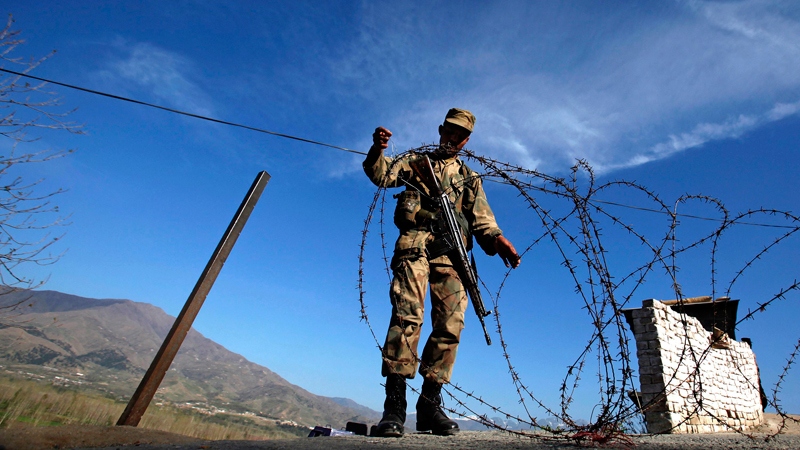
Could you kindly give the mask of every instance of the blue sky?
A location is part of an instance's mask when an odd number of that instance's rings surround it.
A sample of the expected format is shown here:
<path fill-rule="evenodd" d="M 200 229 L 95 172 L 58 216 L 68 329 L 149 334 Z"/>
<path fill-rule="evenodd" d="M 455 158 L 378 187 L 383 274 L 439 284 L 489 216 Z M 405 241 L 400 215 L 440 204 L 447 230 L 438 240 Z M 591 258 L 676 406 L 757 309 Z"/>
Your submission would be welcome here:
<path fill-rule="evenodd" d="M 478 118 L 469 148 L 477 153 L 556 176 L 566 176 L 578 157 L 591 163 L 600 181 L 631 179 L 655 191 L 669 205 L 686 193 L 718 197 L 733 214 L 761 207 L 798 212 L 795 172 L 800 135 L 800 8 L 794 1 L 510 2 L 333 2 L 42 2 L 6 6 L 26 42 L 13 55 L 31 59 L 58 50 L 33 75 L 366 152 L 376 125 L 392 129 L 395 153 L 437 140 L 436 129 L 448 107 L 470 108 Z M 86 136 L 46 133 L 29 148 L 76 148 L 74 155 L 35 168 L 48 185 L 70 189 L 57 200 L 72 221 L 56 251 L 67 251 L 58 263 L 30 274 L 49 278 L 46 288 L 94 298 L 124 298 L 151 303 L 177 315 L 255 175 L 263 169 L 273 176 L 194 325 L 201 333 L 317 394 L 348 397 L 379 411 L 383 402 L 377 345 L 360 316 L 357 285 L 360 235 L 375 189 L 362 173 L 358 155 L 194 119 L 57 87 L 64 106 L 78 109 L 71 118 L 85 125 Z M 499 302 L 504 335 L 520 376 L 548 406 L 558 408 L 558 385 L 592 333 L 591 323 L 553 246 L 543 242 L 525 255 L 522 267 L 511 274 Z M 469 315 L 453 381 L 510 412 L 522 414 L 498 344 L 487 348 L 475 318 Z M 741 324 L 738 335 L 752 337 L 768 391 L 797 342 L 798 296 L 792 293 L 752 321 Z M 740 311 L 755 307 L 798 278 L 798 238 L 794 235 L 768 254 L 736 284 L 731 296 L 741 299 Z M 781 233 L 780 229 L 741 225 L 726 233 L 720 244 L 717 293 L 748 259 Z M 488 195 L 506 235 L 521 249 L 543 233 L 534 216 L 507 186 L 488 183 Z M 380 258 L 378 225 L 371 228 L 366 267 L 366 298 L 371 325 L 381 341 L 388 318 L 387 280 Z M 710 294 L 710 249 L 706 247 L 682 255 L 679 280 L 687 296 Z M 603 239 L 616 274 L 623 275 L 641 250 L 610 224 Z M 636 223 L 653 236 L 664 236 L 667 217 L 608 205 L 607 210 Z M 674 293 L 660 272 L 633 294 L 631 307 L 646 298 L 674 298 Z M 574 408 L 576 417 L 589 417 L 598 388 L 586 374 Z M 500 260 L 479 256 L 480 273 L 494 292 L 505 272 Z M 686 243 L 713 230 L 713 222 L 683 218 L 678 236 Z M 627 190 L 604 192 L 605 199 L 635 206 L 655 206 Z M 800 411 L 795 371 L 780 398 L 790 413 Z M 719 218 L 713 207 L 692 201 L 677 212 Z M 782 219 L 758 214 L 750 222 L 793 225 Z M 558 211 L 566 206 L 546 197 L 537 199 Z M 389 246 L 396 235 L 387 227 Z"/>

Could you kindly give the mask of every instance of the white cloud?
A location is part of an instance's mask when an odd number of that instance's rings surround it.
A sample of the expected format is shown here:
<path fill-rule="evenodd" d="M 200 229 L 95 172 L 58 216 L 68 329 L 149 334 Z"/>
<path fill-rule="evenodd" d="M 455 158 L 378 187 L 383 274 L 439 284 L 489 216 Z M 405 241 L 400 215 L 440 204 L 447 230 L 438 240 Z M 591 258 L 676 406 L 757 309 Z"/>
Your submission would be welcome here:
<path fill-rule="evenodd" d="M 336 179 L 341 179 L 350 177 L 361 172 L 362 172 L 362 162 L 365 158 L 363 156 L 352 154 L 350 154 L 344 157 L 334 158 L 324 158 L 324 168 L 328 177 Z"/>
<path fill-rule="evenodd" d="M 800 101 L 792 103 L 778 103 L 768 112 L 767 116 L 769 121 L 776 121 L 792 115 L 797 114 L 800 109 Z"/>
<path fill-rule="evenodd" d="M 108 61 L 100 76 L 108 83 L 119 85 L 124 91 L 131 91 L 131 85 L 153 96 L 164 106 L 187 111 L 198 115 L 213 116 L 214 109 L 212 100 L 193 80 L 198 72 L 194 63 L 187 58 L 174 52 L 146 43 L 118 43 L 117 48 L 124 52 L 123 56 Z"/>
<path fill-rule="evenodd" d="M 800 49 L 800 43 L 797 39 L 798 35 L 796 20 L 798 13 L 796 1 L 749 1 L 727 2 L 692 2 L 688 4 L 708 19 L 709 23 L 731 32 L 740 34 L 750 39 L 760 39 L 775 46 L 796 50 Z"/>
<path fill-rule="evenodd" d="M 646 151 L 641 153 L 635 153 L 629 160 L 611 165 L 600 165 L 594 168 L 599 172 L 607 172 L 613 170 L 640 165 L 649 162 L 662 159 L 680 151 L 700 146 L 710 141 L 721 139 L 736 138 L 753 129 L 768 120 L 770 113 L 761 117 L 747 116 L 742 115 L 737 118 L 721 123 L 706 123 L 698 124 L 692 131 L 670 135 L 666 141 L 656 144 Z"/>
<path fill-rule="evenodd" d="M 390 120 L 398 145 L 407 148 L 436 139 L 435 128 L 448 108 L 455 105 L 473 110 L 479 119 L 469 148 L 544 171 L 563 170 L 579 158 L 586 159 L 600 172 L 643 164 L 720 139 L 736 138 L 766 123 L 799 113 L 800 103 L 800 14 L 795 2 L 767 1 L 693 1 L 660 4 L 664 10 L 647 14 L 630 7 L 623 12 L 614 7 L 569 8 L 541 11 L 526 6 L 526 2 L 496 6 L 506 12 L 502 19 L 489 7 L 475 7 L 470 22 L 464 24 L 466 34 L 448 31 L 447 22 L 459 22 L 461 16 L 416 23 L 407 20 L 374 22 L 376 11 L 365 10 L 365 24 L 358 41 L 358 50 L 340 60 L 349 75 L 355 74 L 354 61 L 368 69 L 358 88 L 374 94 L 384 111 L 394 111 Z"/>

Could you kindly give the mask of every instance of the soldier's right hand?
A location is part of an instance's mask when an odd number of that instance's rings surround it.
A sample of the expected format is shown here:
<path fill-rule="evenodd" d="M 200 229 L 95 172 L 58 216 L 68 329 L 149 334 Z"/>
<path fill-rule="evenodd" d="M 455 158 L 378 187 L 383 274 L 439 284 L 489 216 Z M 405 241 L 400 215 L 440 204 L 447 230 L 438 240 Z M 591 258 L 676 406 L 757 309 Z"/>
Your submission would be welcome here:
<path fill-rule="evenodd" d="M 389 130 L 383 127 L 377 127 L 373 135 L 373 146 L 382 149 L 386 149 L 388 146 L 388 142 L 392 134 Z"/>
<path fill-rule="evenodd" d="M 496 250 L 506 267 L 510 267 L 515 269 L 521 264 L 521 257 L 517 252 L 512 243 L 502 235 L 498 235 L 494 244 Z"/>

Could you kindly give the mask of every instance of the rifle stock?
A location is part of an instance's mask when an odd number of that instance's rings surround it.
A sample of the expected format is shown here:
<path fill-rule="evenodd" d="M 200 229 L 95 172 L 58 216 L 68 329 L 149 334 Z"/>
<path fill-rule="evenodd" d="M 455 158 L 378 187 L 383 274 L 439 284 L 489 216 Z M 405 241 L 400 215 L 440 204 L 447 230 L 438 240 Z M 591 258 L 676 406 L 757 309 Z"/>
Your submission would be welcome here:
<path fill-rule="evenodd" d="M 486 310 L 482 298 L 476 274 L 474 256 L 470 261 L 455 214 L 454 206 L 449 197 L 442 189 L 435 175 L 432 165 L 428 156 L 424 154 L 422 157 L 412 162 L 411 166 L 417 173 L 425 186 L 431 193 L 442 215 L 441 226 L 439 232 L 445 234 L 444 238 L 453 245 L 447 253 L 466 290 L 483 329 L 487 345 L 491 345 L 491 340 L 485 324 L 484 318 L 492 313 Z"/>

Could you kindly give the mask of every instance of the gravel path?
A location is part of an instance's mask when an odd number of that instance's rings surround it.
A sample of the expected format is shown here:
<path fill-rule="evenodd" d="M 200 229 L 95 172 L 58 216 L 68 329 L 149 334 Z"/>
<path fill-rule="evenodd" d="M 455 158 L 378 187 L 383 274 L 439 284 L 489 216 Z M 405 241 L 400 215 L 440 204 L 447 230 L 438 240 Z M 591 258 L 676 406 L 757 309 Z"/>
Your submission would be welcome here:
<path fill-rule="evenodd" d="M 452 437 L 443 437 L 426 434 L 410 433 L 400 438 L 375 438 L 359 436 L 302 438 L 264 441 L 205 441 L 161 431 L 133 427 L 70 425 L 45 427 L 20 426 L 9 429 L 0 429 L 0 450 L 90 450 L 317 450 L 410 449 L 485 449 L 489 450 L 524 449 L 572 449 L 581 447 L 578 443 L 554 439 L 543 434 L 533 437 L 498 431 L 487 432 L 463 431 Z M 757 431 L 754 438 L 734 433 L 700 434 L 688 435 L 628 436 L 637 449 L 651 450 L 656 449 L 800 449 L 800 416 L 786 422 L 781 434 L 766 441 L 766 437 L 777 432 L 782 421 L 773 414 L 767 414 L 765 422 Z M 624 448 L 624 442 L 617 441 L 609 448 Z M 592 447 L 591 443 L 584 443 L 583 447 Z"/>
<path fill-rule="evenodd" d="M 139 445 L 130 448 L 138 450 L 314 450 L 411 449 L 472 449 L 491 450 L 524 449 L 555 449 L 578 448 L 575 444 L 562 441 L 550 441 L 517 436 L 502 432 L 462 432 L 455 436 L 443 437 L 421 434 L 409 434 L 401 438 L 335 437 L 322 437 L 252 442 L 248 441 L 226 441 L 200 442 L 188 445 L 163 444 L 159 445 Z M 763 439 L 755 440 L 736 434 L 715 434 L 713 435 L 668 435 L 631 437 L 636 449 L 648 450 L 657 449 L 800 449 L 800 435 L 780 435 L 766 443 Z M 114 446 L 104 448 L 110 450 L 120 448 Z M 620 448 L 625 446 L 618 444 L 611 448 Z"/>

